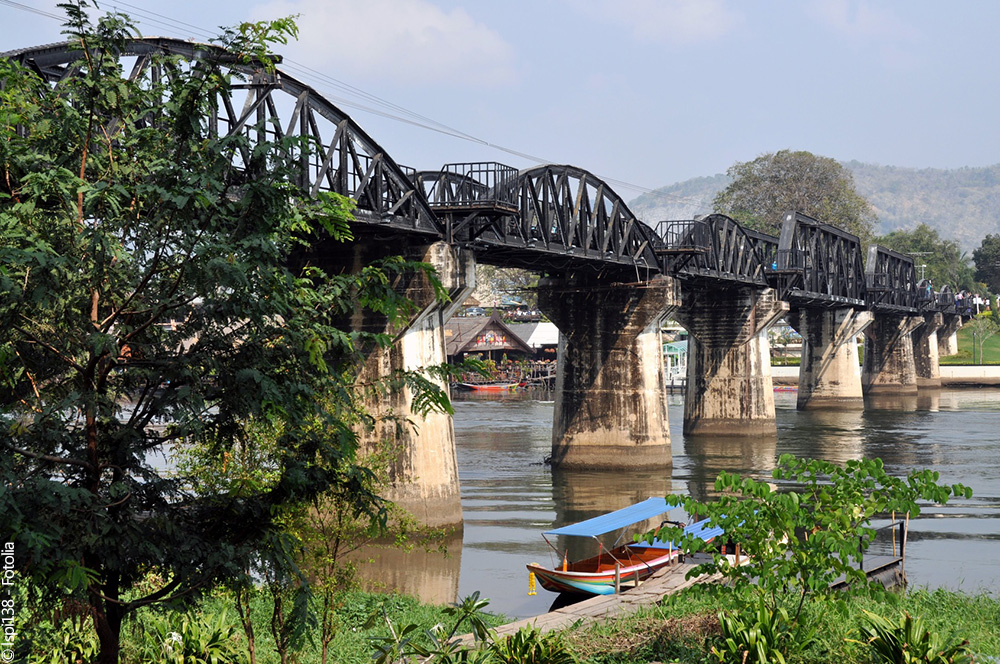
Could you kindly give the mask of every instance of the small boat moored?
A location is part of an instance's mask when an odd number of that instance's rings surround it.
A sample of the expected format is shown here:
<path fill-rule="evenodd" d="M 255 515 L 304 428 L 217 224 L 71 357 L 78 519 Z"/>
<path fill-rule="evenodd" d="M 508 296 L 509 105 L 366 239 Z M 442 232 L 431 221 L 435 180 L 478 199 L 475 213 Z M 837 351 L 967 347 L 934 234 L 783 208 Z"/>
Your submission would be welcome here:
<path fill-rule="evenodd" d="M 461 382 L 454 384 L 460 389 L 469 391 L 490 392 L 502 392 L 513 391 L 523 387 L 527 384 L 523 381 L 512 381 L 510 382 L 500 382 L 478 383 Z"/>
<path fill-rule="evenodd" d="M 641 542 L 620 543 L 628 528 L 669 512 L 665 498 L 650 498 L 632 506 L 577 523 L 544 532 L 542 537 L 562 559 L 562 564 L 547 568 L 534 562 L 526 566 L 545 590 L 579 594 L 607 595 L 638 585 L 658 570 L 680 560 L 680 552 L 673 543 L 655 540 L 651 543 Z M 598 552 L 596 556 L 572 562 L 568 561 L 566 552 L 560 552 L 548 538 L 554 536 L 593 538 L 598 543 Z M 706 526 L 706 521 L 685 527 L 685 531 L 710 541 L 723 533 L 722 528 Z M 626 530 L 610 549 L 606 547 L 599 537 L 620 530 Z"/>

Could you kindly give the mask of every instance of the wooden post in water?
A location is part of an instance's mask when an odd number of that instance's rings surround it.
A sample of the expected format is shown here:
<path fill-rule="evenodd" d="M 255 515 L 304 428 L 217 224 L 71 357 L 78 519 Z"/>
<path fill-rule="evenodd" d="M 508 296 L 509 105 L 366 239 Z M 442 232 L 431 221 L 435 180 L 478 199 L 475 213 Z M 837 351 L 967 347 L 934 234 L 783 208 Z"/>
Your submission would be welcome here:
<path fill-rule="evenodd" d="M 909 512 L 907 511 L 905 521 L 901 524 L 900 551 L 901 565 L 905 574 L 905 546 L 908 533 Z"/>
<path fill-rule="evenodd" d="M 895 559 L 896 555 L 896 529 L 897 525 L 894 510 L 891 514 L 892 522 L 893 527 L 891 531 L 892 533 L 892 554 Z"/>

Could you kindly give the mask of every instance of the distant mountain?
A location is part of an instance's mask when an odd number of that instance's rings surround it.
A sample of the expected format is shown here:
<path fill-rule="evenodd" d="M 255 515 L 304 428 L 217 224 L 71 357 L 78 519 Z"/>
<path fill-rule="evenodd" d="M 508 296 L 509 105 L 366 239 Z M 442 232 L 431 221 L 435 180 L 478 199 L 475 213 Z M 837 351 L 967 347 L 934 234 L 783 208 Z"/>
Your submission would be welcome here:
<path fill-rule="evenodd" d="M 1000 234 L 1000 164 L 979 168 L 941 169 L 917 169 L 874 165 L 851 161 L 841 163 L 853 173 L 858 192 L 869 200 L 875 208 L 879 218 L 878 234 L 885 234 L 897 229 L 911 229 L 922 223 L 936 229 L 942 238 L 955 240 L 966 252 L 978 248 L 985 234 Z M 729 177 L 721 174 L 710 177 L 699 177 L 644 194 L 629 203 L 629 207 L 641 219 L 653 225 L 658 221 L 673 219 L 689 219 L 696 215 L 711 213 L 711 201 L 717 193 L 730 183 Z"/>
<path fill-rule="evenodd" d="M 732 181 L 729 176 L 722 174 L 709 177 L 700 177 L 657 189 L 642 195 L 628 203 L 629 208 L 641 220 L 654 227 L 658 221 L 691 219 L 696 216 L 710 213 L 712 201 L 716 194 L 727 186 Z"/>

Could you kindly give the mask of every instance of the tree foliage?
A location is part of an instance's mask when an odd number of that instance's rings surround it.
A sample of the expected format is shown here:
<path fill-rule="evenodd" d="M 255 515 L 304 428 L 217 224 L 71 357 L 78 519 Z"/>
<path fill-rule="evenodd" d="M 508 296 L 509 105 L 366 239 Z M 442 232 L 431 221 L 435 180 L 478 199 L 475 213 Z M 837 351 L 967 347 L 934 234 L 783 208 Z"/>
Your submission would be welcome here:
<path fill-rule="evenodd" d="M 774 235 L 779 235 L 784 213 L 796 211 L 851 232 L 866 242 L 871 238 L 877 218 L 869 202 L 856 191 L 851 173 L 835 160 L 803 151 L 782 150 L 778 152 L 765 154 L 751 161 L 736 163 L 726 172 L 733 180 L 725 189 L 718 193 L 713 201 L 713 209 L 717 212 L 729 215 L 744 225 Z"/>
<path fill-rule="evenodd" d="M 901 253 L 912 254 L 917 268 L 916 272 L 919 279 L 922 272 L 927 279 L 931 280 L 937 290 L 948 284 L 955 292 L 963 290 L 976 290 L 975 276 L 967 255 L 963 253 L 957 242 L 941 238 L 939 232 L 926 224 L 922 223 L 912 230 L 898 230 L 877 238 L 876 243 Z M 924 271 L 919 267 L 925 266 Z"/>
<path fill-rule="evenodd" d="M 1000 235 L 987 234 L 979 247 L 973 251 L 973 259 L 975 266 L 975 275 L 976 279 L 986 284 L 991 293 L 1000 293 Z"/>
<path fill-rule="evenodd" d="M 536 289 L 539 278 L 538 274 L 527 270 L 516 268 L 505 268 L 484 264 L 477 264 L 476 269 L 477 286 L 475 293 L 481 303 L 487 306 L 500 305 L 504 297 L 516 297 L 532 308 L 537 308 L 537 294 Z"/>
<path fill-rule="evenodd" d="M 666 497 L 669 505 L 681 505 L 689 514 L 723 528 L 726 539 L 742 545 L 746 564 L 736 565 L 717 551 L 710 561 L 695 568 L 690 574 L 717 573 L 735 581 L 755 584 L 775 612 L 789 598 L 798 603 L 797 616 L 807 595 L 826 595 L 831 583 L 840 576 L 860 588 L 868 582 L 858 563 L 875 535 L 871 519 L 893 513 L 919 515 L 919 499 L 943 504 L 952 496 L 971 497 L 972 490 L 958 483 L 950 486 L 938 485 L 939 474 L 929 470 L 911 471 L 905 479 L 888 475 L 879 459 L 848 461 L 843 467 L 821 460 L 799 459 L 787 454 L 781 457 L 772 478 L 792 485 L 781 491 L 767 483 L 722 471 L 714 484 L 723 497 L 705 504 L 689 497 L 674 495 Z M 664 541 L 671 540 L 688 552 L 707 551 L 712 545 L 699 538 L 685 535 L 679 527 L 662 528 L 655 536 Z"/>
<path fill-rule="evenodd" d="M 118 54 L 135 29 L 126 17 L 111 13 L 92 26 L 82 3 L 67 5 L 67 34 L 80 48 L 78 70 L 54 87 L 7 60 L 0 62 L 0 389 L 0 540 L 15 542 L 18 567 L 51 605 L 68 597 L 87 606 L 101 644 L 100 662 L 117 662 L 122 620 L 149 603 L 186 601 L 220 580 L 239 578 L 264 557 L 274 562 L 271 568 L 296 577 L 291 541 L 278 520 L 287 506 L 306 504 L 328 490 L 352 498 L 354 510 L 379 514 L 383 507 L 355 460 L 356 426 L 368 420 L 353 386 L 362 349 L 391 339 L 337 327 L 346 315 L 364 306 L 397 321 L 413 308 L 392 286 L 397 276 L 431 268 L 394 258 L 367 267 L 359 274 L 330 275 L 311 266 L 292 272 L 291 252 L 320 236 L 349 239 L 350 201 L 331 194 L 313 198 L 296 183 L 299 157 L 319 148 L 300 138 L 253 130 L 222 137 L 207 123 L 220 94 L 243 82 L 235 71 L 213 65 L 232 57 L 267 68 L 267 43 L 293 33 L 290 21 L 247 25 L 226 34 L 220 48 L 206 48 L 197 66 L 170 55 L 155 55 L 152 64 L 171 75 L 158 78 L 124 76 Z M 204 485 L 205 476 L 172 464 L 172 450 L 197 443 L 226 470 L 226 459 L 252 447 L 260 431 L 267 429 L 276 449 L 254 476 Z M 447 407 L 447 397 L 430 382 L 411 374 L 398 379 L 418 386 L 426 408 Z M 139 586 L 155 570 L 160 584 Z"/>

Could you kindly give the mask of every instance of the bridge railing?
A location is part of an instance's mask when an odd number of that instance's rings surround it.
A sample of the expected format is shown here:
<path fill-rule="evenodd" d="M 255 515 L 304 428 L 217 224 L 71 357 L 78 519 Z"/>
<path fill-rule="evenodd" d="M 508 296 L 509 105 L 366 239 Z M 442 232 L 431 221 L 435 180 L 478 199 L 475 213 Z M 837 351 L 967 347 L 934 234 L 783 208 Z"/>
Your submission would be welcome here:
<path fill-rule="evenodd" d="M 501 207 L 513 211 L 517 209 L 519 192 L 514 184 L 518 176 L 518 169 L 495 162 L 467 162 L 445 164 L 439 172 L 422 171 L 417 177 L 432 207 L 461 208 Z"/>
<path fill-rule="evenodd" d="M 916 292 L 916 303 L 918 308 L 925 309 L 936 309 L 938 301 L 937 295 L 933 290 L 932 284 L 928 279 L 923 279 L 918 282 Z"/>
<path fill-rule="evenodd" d="M 745 227 L 745 233 L 751 240 L 760 257 L 761 264 L 763 267 L 765 274 L 775 271 L 779 264 L 779 245 L 777 237 Z"/>
<path fill-rule="evenodd" d="M 955 314 L 957 309 L 956 305 L 955 294 L 950 286 L 944 285 L 936 295 L 936 309 L 945 314 Z"/>
<path fill-rule="evenodd" d="M 709 251 L 711 246 L 710 230 L 705 222 L 701 220 L 679 220 L 675 221 L 660 221 L 655 228 L 657 236 L 654 240 L 654 250 L 659 254 L 682 254 L 703 253 Z"/>

